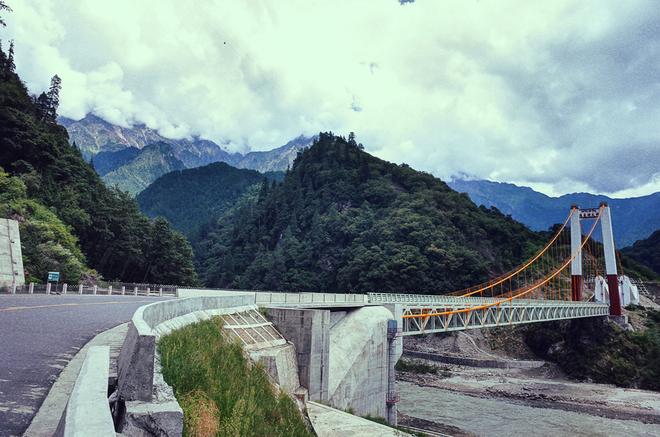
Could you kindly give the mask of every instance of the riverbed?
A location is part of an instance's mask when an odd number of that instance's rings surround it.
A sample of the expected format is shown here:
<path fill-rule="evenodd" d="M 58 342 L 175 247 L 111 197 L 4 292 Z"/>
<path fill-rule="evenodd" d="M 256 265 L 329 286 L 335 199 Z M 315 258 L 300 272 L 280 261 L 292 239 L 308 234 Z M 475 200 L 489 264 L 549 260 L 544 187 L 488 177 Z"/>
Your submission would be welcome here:
<path fill-rule="evenodd" d="M 660 437 L 660 425 L 643 423 L 636 420 L 623 420 L 551 408 L 535 408 L 516 401 L 499 398 L 478 397 L 436 387 L 422 386 L 406 381 L 398 381 L 397 385 L 401 399 L 398 405 L 398 410 L 406 415 L 456 427 L 479 436 L 505 437 L 516 436 L 533 436 L 624 437 L 641 436 Z"/>

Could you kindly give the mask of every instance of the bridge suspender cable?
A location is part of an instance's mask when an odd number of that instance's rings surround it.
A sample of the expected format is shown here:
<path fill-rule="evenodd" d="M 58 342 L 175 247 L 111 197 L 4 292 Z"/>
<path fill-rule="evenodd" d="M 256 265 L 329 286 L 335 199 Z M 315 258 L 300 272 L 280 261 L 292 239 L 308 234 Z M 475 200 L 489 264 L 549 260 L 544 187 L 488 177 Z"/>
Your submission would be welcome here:
<path fill-rule="evenodd" d="M 537 253 L 533 258 L 523 265 L 512 271 L 503 275 L 496 279 L 476 286 L 477 290 L 472 290 L 473 287 L 450 293 L 449 294 L 453 295 L 461 293 L 459 297 L 468 297 L 492 288 L 503 283 L 523 271 L 543 255 L 547 252 L 563 231 L 569 222 L 576 209 L 572 209 L 565 221 L 560 228 L 542 250 Z"/>
<path fill-rule="evenodd" d="M 429 313 L 405 314 L 401 317 L 404 319 L 417 318 L 424 318 L 449 315 L 463 313 L 499 306 L 503 303 L 510 302 L 528 294 L 538 289 L 549 282 L 567 268 L 589 241 L 591 236 L 595 229 L 601 217 L 603 208 L 601 205 L 597 216 L 589 232 L 586 236 L 577 250 L 571 254 L 572 256 L 568 259 L 550 275 L 532 286 L 526 287 L 519 293 L 509 297 L 495 302 L 461 309 Z"/>

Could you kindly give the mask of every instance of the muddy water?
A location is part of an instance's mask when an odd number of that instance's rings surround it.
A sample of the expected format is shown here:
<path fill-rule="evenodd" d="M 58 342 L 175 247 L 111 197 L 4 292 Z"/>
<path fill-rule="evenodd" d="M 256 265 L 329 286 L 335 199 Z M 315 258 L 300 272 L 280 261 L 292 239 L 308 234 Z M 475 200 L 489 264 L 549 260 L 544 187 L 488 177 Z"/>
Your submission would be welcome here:
<path fill-rule="evenodd" d="M 397 385 L 401 399 L 397 407 L 402 413 L 424 419 L 455 426 L 478 435 L 491 437 L 530 436 L 624 437 L 643 436 L 656 437 L 660 436 L 660 425 L 646 424 L 637 421 L 619 420 L 559 410 L 535 408 L 511 403 L 500 399 L 484 399 L 451 392 L 431 387 L 421 387 L 411 383 L 399 381 Z"/>

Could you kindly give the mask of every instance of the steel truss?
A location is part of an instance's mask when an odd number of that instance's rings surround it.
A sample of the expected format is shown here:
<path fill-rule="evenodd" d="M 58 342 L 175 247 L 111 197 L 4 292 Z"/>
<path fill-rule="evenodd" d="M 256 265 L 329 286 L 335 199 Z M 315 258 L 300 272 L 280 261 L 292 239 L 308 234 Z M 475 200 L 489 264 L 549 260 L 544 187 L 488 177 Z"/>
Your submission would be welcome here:
<path fill-rule="evenodd" d="M 391 294 L 370 294 L 370 303 L 382 303 L 401 304 L 403 312 L 403 335 L 417 335 L 438 332 L 445 332 L 539 322 L 601 316 L 607 316 L 609 312 L 609 305 L 600 303 L 528 299 L 518 299 L 483 308 L 469 309 L 482 305 L 497 302 L 498 298 L 463 298 L 447 296 L 430 296 Z"/>

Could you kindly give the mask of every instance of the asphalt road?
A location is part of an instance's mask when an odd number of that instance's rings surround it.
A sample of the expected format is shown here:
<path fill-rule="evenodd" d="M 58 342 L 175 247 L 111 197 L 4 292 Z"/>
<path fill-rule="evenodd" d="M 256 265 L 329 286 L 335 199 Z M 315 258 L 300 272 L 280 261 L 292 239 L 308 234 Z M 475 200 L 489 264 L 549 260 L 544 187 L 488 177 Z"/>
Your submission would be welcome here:
<path fill-rule="evenodd" d="M 20 436 L 27 428 L 60 372 L 77 351 L 97 334 L 129 320 L 138 307 L 164 298 L 125 296 L 50 296 L 40 295 L 26 296 L 0 295 L 0 436 Z"/>

